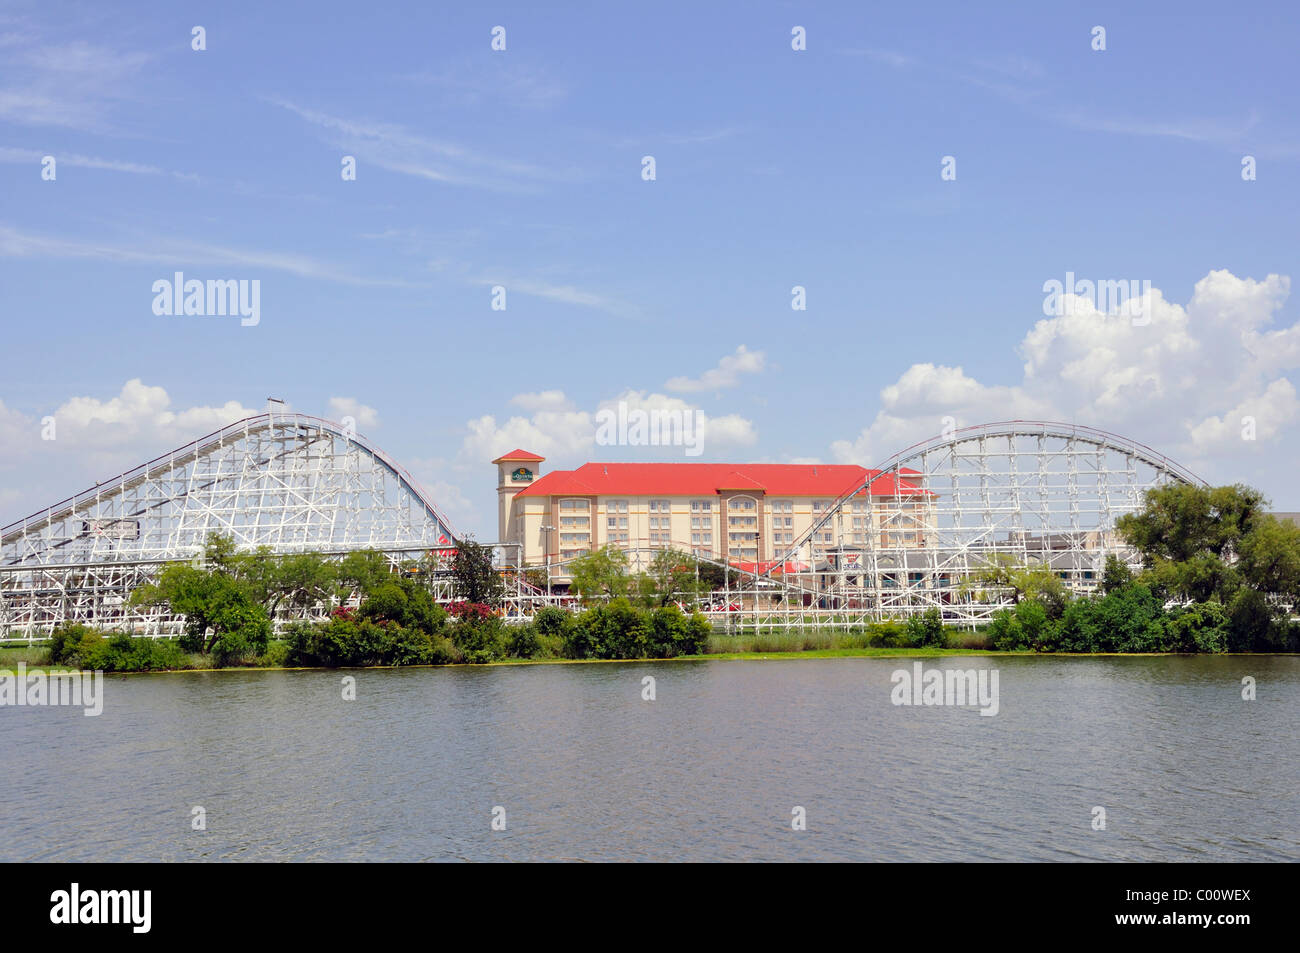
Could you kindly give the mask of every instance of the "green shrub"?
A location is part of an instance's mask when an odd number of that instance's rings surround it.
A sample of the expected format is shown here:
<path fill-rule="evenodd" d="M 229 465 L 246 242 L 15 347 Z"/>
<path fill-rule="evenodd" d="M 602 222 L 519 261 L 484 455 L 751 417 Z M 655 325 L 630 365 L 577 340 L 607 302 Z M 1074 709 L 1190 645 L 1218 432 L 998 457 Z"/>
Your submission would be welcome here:
<path fill-rule="evenodd" d="M 549 606 L 541 609 L 535 614 L 533 623 L 539 635 L 544 636 L 555 636 L 562 637 L 567 628 L 571 625 L 573 617 L 566 610 L 553 606 Z"/>
<path fill-rule="evenodd" d="M 1004 609 L 995 614 L 990 624 L 990 632 L 995 649 L 1002 651 L 1026 650 L 1030 649 L 1041 650 L 1043 637 L 1049 628 L 1047 610 L 1037 599 L 1023 599 L 1012 609 Z"/>
<path fill-rule="evenodd" d="M 701 654 L 706 648 L 711 628 L 702 615 L 696 612 L 688 616 L 675 606 L 656 608 L 647 613 L 642 622 L 642 649 L 648 658 L 666 658 Z"/>
<path fill-rule="evenodd" d="M 87 626 L 79 624 L 62 623 L 53 630 L 49 644 L 50 664 L 83 667 L 83 660 L 89 654 L 97 650 L 103 639 L 101 634 Z"/>
<path fill-rule="evenodd" d="M 908 647 L 906 643 L 907 635 L 905 624 L 896 620 L 887 620 L 874 624 L 869 628 L 868 641 L 869 647 L 886 648 Z"/>
<path fill-rule="evenodd" d="M 134 637 L 120 633 L 102 633 L 87 626 L 69 624 L 56 627 L 51 639 L 50 662 L 55 665 L 64 665 L 90 671 L 127 672 L 179 669 L 189 667 L 190 659 L 174 639 Z"/>
<path fill-rule="evenodd" d="M 910 616 L 905 625 L 905 635 L 908 641 L 908 647 L 946 647 L 947 641 L 940 611 L 937 607 L 929 607 L 923 614 Z"/>
<path fill-rule="evenodd" d="M 1165 619 L 1170 651 L 1198 653 L 1221 653 L 1227 651 L 1229 619 L 1226 609 L 1219 602 L 1207 602 L 1173 610 Z"/>
<path fill-rule="evenodd" d="M 570 658 L 601 659 L 628 659 L 645 657 L 646 639 L 645 613 L 639 610 L 623 597 L 602 605 L 598 605 L 581 613 L 564 632 L 564 654 Z"/>
<path fill-rule="evenodd" d="M 499 660 L 506 657 L 508 649 L 508 642 L 504 624 L 500 618 L 495 616 L 480 618 L 467 616 L 458 620 L 451 626 L 450 633 L 451 640 L 465 662 L 472 664 L 481 664 Z"/>
<path fill-rule="evenodd" d="M 283 667 L 289 665 L 292 652 L 292 645 L 286 640 L 274 640 L 269 642 L 266 650 L 258 661 L 258 665 L 264 667 Z"/>
<path fill-rule="evenodd" d="M 509 657 L 527 659 L 545 657 L 547 644 L 559 644 L 555 636 L 545 636 L 539 632 L 535 623 L 523 623 L 509 626 L 507 638 L 507 653 Z"/>

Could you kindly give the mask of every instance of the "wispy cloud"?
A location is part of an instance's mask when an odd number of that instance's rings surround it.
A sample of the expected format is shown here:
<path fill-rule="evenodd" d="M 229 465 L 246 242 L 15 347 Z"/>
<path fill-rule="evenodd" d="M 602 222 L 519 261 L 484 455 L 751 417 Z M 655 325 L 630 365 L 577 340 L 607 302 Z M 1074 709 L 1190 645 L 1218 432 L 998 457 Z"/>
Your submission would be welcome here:
<path fill-rule="evenodd" d="M 131 96 L 134 77 L 151 58 L 147 53 L 124 52 L 99 44 L 78 40 L 65 43 L 41 45 L 30 33 L 6 33 L 5 49 L 17 51 L 6 56 L 0 72 L 0 119 L 28 125 L 51 126 L 103 132 L 109 125 L 107 118 L 114 103 Z"/>
<path fill-rule="evenodd" d="M 73 153 L 53 152 L 58 165 L 63 165 L 145 175 L 167 175 L 184 180 L 198 182 L 199 178 L 196 174 L 165 170 L 157 167 L 128 161 L 85 156 Z M 19 164 L 28 163 L 39 164 L 47 153 L 34 150 L 0 146 L 0 162 Z"/>
<path fill-rule="evenodd" d="M 630 317 L 636 310 L 624 302 L 596 293 L 584 290 L 570 284 L 557 284 L 540 280 L 506 276 L 498 273 L 490 277 L 473 278 L 471 283 L 483 286 L 503 286 L 508 294 L 515 292 L 556 302 L 599 310 L 620 317 Z"/>
<path fill-rule="evenodd" d="M 839 51 L 841 55 L 864 57 L 873 61 L 898 69 L 909 68 L 918 62 L 914 56 L 891 50 L 877 49 L 868 48 L 866 49 L 846 49 Z"/>
<path fill-rule="evenodd" d="M 939 72 L 967 85 L 986 90 L 1021 107 L 1038 119 L 1084 131 L 1134 136 L 1167 137 L 1236 148 L 1260 125 L 1260 117 L 1253 110 L 1243 119 L 1215 117 L 1185 117 L 1174 119 L 1159 119 L 1111 114 L 1102 116 L 1073 107 L 1055 106 L 1046 83 L 1050 74 L 1043 64 L 1018 54 L 989 54 L 962 64 L 932 64 L 910 54 L 884 49 L 850 49 L 839 51 L 846 55 L 862 56 L 899 70 L 924 67 L 927 72 Z M 1293 144 L 1258 144 L 1254 151 L 1290 157 L 1300 152 Z"/>
<path fill-rule="evenodd" d="M 485 156 L 455 143 L 433 139 L 413 133 L 399 124 L 368 120 L 346 119 L 303 107 L 282 99 L 268 98 L 268 102 L 289 111 L 322 130 L 334 146 L 356 156 L 360 162 L 372 164 L 390 171 L 448 185 L 457 185 L 509 191 L 526 191 L 536 189 L 544 182 L 560 180 L 566 176 L 530 163 Z"/>
<path fill-rule="evenodd" d="M 398 78 L 408 82 L 437 90 L 445 104 L 468 107 L 478 106 L 488 101 L 532 109 L 547 108 L 565 99 L 570 91 L 566 85 L 554 79 L 544 70 L 504 62 L 502 57 L 488 57 L 485 64 L 483 58 L 463 62 L 439 72 L 423 71 L 405 74 Z"/>
<path fill-rule="evenodd" d="M 1189 118 L 1178 120 L 1158 120 L 1092 115 L 1076 111 L 1054 113 L 1055 118 L 1068 125 L 1086 131 L 1097 131 L 1127 135 L 1172 137 L 1192 141 L 1234 146 L 1259 125 L 1259 116 L 1253 111 L 1243 120 L 1215 118 Z"/>
<path fill-rule="evenodd" d="M 23 258 L 86 259 L 156 265 L 163 267 L 182 265 L 231 266 L 269 269 L 308 278 L 361 286 L 416 287 L 412 282 L 370 278 L 351 274 L 341 266 L 302 255 L 197 243 L 182 239 L 165 240 L 153 245 L 82 241 L 27 233 L 0 222 L 0 257 Z"/>

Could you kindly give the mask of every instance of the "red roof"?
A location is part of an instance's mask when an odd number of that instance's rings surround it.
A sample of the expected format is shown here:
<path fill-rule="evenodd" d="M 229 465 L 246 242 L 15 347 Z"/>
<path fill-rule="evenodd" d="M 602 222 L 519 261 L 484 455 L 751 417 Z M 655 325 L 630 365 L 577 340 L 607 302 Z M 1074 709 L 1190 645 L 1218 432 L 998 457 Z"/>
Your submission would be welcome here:
<path fill-rule="evenodd" d="M 743 572 L 755 573 L 761 575 L 770 571 L 774 574 L 783 574 L 804 573 L 811 569 L 807 563 L 792 560 L 779 563 L 775 560 L 770 560 L 759 562 L 750 561 L 746 562 L 735 559 L 729 559 L 729 565 Z"/>
<path fill-rule="evenodd" d="M 877 473 L 855 465 L 660 463 L 588 463 L 572 471 L 552 471 L 519 492 L 516 497 L 567 495 L 685 496 L 694 495 L 705 496 L 728 490 L 760 492 L 770 497 L 791 496 L 837 498 L 864 484 L 869 475 Z M 927 492 L 903 478 L 898 488 L 892 474 L 881 474 L 870 486 L 872 495 L 913 495 Z M 903 469 L 905 475 L 920 475 L 918 471 Z"/>
<path fill-rule="evenodd" d="M 520 449 L 516 449 L 491 461 L 494 464 L 511 461 L 524 461 L 541 462 L 546 459 L 539 455 Z"/>

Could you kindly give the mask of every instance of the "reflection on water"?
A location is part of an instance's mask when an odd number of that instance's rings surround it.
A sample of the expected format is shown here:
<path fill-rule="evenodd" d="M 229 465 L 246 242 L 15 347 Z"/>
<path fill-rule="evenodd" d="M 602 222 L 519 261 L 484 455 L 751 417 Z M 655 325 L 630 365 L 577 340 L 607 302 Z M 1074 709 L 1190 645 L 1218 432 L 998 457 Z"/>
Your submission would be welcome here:
<path fill-rule="evenodd" d="M 105 678 L 105 713 L 88 719 L 77 709 L 0 708 L 7 746 L 0 796 L 0 860 L 1292 860 L 1300 858 L 1300 658 L 992 658 L 927 659 L 926 667 L 999 669 L 1000 711 L 982 718 L 976 708 L 896 707 L 890 703 L 891 672 L 913 663 L 903 659 L 675 662 L 329 672 L 219 672 Z M 357 701 L 342 701 L 342 675 L 357 677 Z M 1258 700 L 1241 700 L 1243 675 L 1258 679 Z M 656 676 L 657 701 L 641 700 L 641 678 Z M 206 808 L 207 831 L 190 830 L 192 807 Z M 807 831 L 791 831 L 791 809 L 806 808 Z M 1107 831 L 1091 830 L 1093 806 L 1106 808 Z M 507 830 L 491 831 L 492 810 L 505 807 Z"/>

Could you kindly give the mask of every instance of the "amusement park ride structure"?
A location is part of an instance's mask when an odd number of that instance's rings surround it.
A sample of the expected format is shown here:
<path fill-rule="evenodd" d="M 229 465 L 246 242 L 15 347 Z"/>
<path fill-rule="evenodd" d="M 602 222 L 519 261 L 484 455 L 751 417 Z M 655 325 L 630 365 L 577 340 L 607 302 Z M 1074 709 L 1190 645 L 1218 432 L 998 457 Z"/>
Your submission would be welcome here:
<path fill-rule="evenodd" d="M 937 609 L 949 624 L 974 626 L 1009 604 L 1010 592 L 986 583 L 990 566 L 1046 567 L 1077 593 L 1096 587 L 1108 554 L 1135 565 L 1137 556 L 1114 534 L 1115 518 L 1140 508 L 1145 490 L 1167 482 L 1202 482 L 1162 454 L 1131 440 L 1084 426 L 1012 420 L 948 432 L 895 454 L 867 479 L 892 472 L 896 486 L 912 487 L 906 499 L 874 501 L 874 531 L 849 546 L 849 528 L 864 487 L 852 487 L 776 558 L 765 564 L 692 556 L 724 582 L 714 593 L 691 603 L 723 628 L 843 628 Z M 265 547 L 277 554 L 313 552 L 336 558 L 365 548 L 384 552 L 396 571 L 447 563 L 460 537 L 415 479 L 362 436 L 331 420 L 275 411 L 247 418 L 0 529 L 0 641 L 39 640 L 61 622 L 79 622 L 153 637 L 176 634 L 184 623 L 164 606 L 134 606 L 128 596 L 171 562 L 200 559 L 209 534 L 225 533 L 241 551 Z M 545 588 L 528 582 L 515 546 L 494 543 L 496 565 L 509 582 L 503 612 L 508 619 L 527 619 L 544 604 L 574 604 L 550 583 L 565 576 L 566 561 L 547 555 Z M 426 582 L 440 602 L 453 599 L 449 571 L 426 570 Z M 643 564 L 663 549 L 634 539 L 625 548 L 634 564 Z M 318 604 L 308 613 L 321 618 L 334 606 Z"/>

